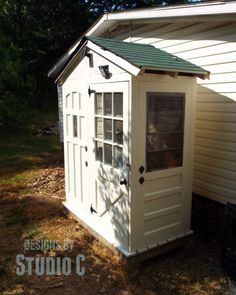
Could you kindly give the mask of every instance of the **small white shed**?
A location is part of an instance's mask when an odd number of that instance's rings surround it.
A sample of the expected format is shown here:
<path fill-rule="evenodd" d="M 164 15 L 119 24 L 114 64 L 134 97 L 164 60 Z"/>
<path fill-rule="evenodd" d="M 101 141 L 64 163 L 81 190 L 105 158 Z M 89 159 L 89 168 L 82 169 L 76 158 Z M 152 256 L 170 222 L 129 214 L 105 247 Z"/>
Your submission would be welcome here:
<path fill-rule="evenodd" d="M 63 102 L 64 142 L 66 186 L 66 199 L 65 206 L 76 216 L 107 241 L 128 257 L 151 248 L 156 247 L 191 234 L 190 225 L 192 184 L 194 127 L 195 115 L 196 77 L 207 78 L 210 73 L 193 64 L 150 45 L 132 43 L 95 37 L 84 37 L 72 58 L 58 78 L 62 90 Z"/>
<path fill-rule="evenodd" d="M 203 197 L 207 204 L 209 199 L 224 204 L 228 202 L 236 203 L 236 103 L 236 24 L 236 1 L 209 1 L 191 4 L 135 9 L 124 11 L 106 13 L 90 27 L 86 35 L 114 39 L 136 43 L 149 44 L 197 65 L 211 72 L 210 80 L 197 79 L 197 94 L 195 136 L 193 186 L 193 193 Z M 57 77 L 77 51 L 80 41 L 79 39 L 58 61 L 50 70 L 48 74 L 51 77 Z M 62 92 L 60 84 L 58 82 L 58 96 L 60 131 L 60 139 L 63 143 L 63 125 Z M 221 224 L 221 217 L 215 217 Z"/>

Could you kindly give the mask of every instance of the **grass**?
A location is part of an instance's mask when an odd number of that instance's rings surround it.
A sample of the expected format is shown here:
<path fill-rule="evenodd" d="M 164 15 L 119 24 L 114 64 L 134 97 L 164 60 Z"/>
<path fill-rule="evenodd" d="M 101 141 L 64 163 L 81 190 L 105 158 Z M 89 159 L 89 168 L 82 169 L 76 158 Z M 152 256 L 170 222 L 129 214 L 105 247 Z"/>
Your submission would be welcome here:
<path fill-rule="evenodd" d="M 31 131 L 27 130 L 21 130 L 17 132 L 12 130 L 8 131 L 4 129 L 0 129 L 1 142 L 0 149 L 0 186 L 10 186 L 23 183 L 33 175 L 33 171 L 44 165 L 47 165 L 43 156 L 43 154 L 52 155 L 58 154 L 61 150 L 59 139 L 59 135 L 39 135 L 33 136 Z"/>
<path fill-rule="evenodd" d="M 5 186 L 19 184 L 23 182 L 28 179 L 29 179 L 29 175 L 23 175 L 17 174 L 17 175 L 6 177 L 2 179 L 0 179 L 0 186 Z"/>
<path fill-rule="evenodd" d="M 23 232 L 23 237 L 29 239 L 33 239 L 40 233 L 38 228 L 35 225 L 29 224 Z"/>
<path fill-rule="evenodd" d="M 6 224 L 8 226 L 16 225 L 21 224 L 19 225 L 24 225 L 28 224 L 29 220 L 27 214 L 25 206 L 22 206 L 18 207 L 11 209 L 7 217 Z"/>
<path fill-rule="evenodd" d="M 59 143 L 59 139 L 58 135 L 51 135 L 47 136 L 43 135 L 39 135 L 33 136 L 32 134 L 24 132 L 16 134 L 14 133 L 10 134 L 2 133 L 0 132 L 1 137 L 0 156 L 0 165 L 6 165 L 13 160 L 12 159 L 18 156 L 31 155 L 47 151 L 49 153 L 59 152 L 60 148 Z"/>

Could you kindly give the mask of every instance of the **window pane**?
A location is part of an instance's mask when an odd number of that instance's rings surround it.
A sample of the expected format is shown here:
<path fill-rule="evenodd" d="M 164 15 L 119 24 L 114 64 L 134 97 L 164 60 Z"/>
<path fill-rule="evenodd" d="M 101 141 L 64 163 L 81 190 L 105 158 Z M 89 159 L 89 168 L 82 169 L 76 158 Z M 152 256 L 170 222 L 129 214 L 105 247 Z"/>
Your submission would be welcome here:
<path fill-rule="evenodd" d="M 119 117 L 123 117 L 123 93 L 114 93 L 114 116 Z"/>
<path fill-rule="evenodd" d="M 102 93 L 96 93 L 95 96 L 95 114 L 100 115 L 104 114 L 103 113 L 102 97 Z"/>
<path fill-rule="evenodd" d="M 119 144 L 123 144 L 123 121 L 121 121 L 115 120 L 114 123 L 114 142 L 118 143 Z"/>
<path fill-rule="evenodd" d="M 184 100 L 182 94 L 172 94 L 152 93 L 148 93 L 148 103 L 147 105 L 149 114 L 147 118 L 148 128 L 148 133 L 159 132 L 172 132 L 183 131 L 184 114 L 183 109 L 184 111 Z"/>
<path fill-rule="evenodd" d="M 183 150 L 181 149 L 176 149 L 178 150 L 166 151 L 152 152 L 147 154 L 147 163 L 148 171 L 152 171 L 157 170 L 172 168 L 182 166 L 183 152 Z"/>
<path fill-rule="evenodd" d="M 78 127 L 77 116 L 75 115 L 73 115 L 73 136 L 76 137 L 78 136 Z"/>
<path fill-rule="evenodd" d="M 96 160 L 102 162 L 103 162 L 103 143 L 99 142 L 96 142 Z"/>
<path fill-rule="evenodd" d="M 147 134 L 147 151 L 150 152 L 164 150 L 168 150 L 182 148 L 183 142 L 183 133 L 154 133 L 152 134 Z"/>
<path fill-rule="evenodd" d="M 102 123 L 103 119 L 101 118 L 95 118 L 95 130 L 96 128 L 95 132 L 96 130 L 95 134 L 96 138 L 98 138 L 102 139 L 103 137 L 103 126 L 102 128 L 103 123 L 102 125 L 103 121 Z"/>
<path fill-rule="evenodd" d="M 104 122 L 104 139 L 107 140 L 112 140 L 112 120 L 110 119 L 105 119 Z"/>
<path fill-rule="evenodd" d="M 112 145 L 106 144 L 104 144 L 104 155 L 105 159 L 104 160 L 105 164 L 113 165 L 112 164 Z"/>
<path fill-rule="evenodd" d="M 122 169 L 123 167 L 123 148 L 116 146 L 114 148 L 114 167 L 117 168 Z"/>
<path fill-rule="evenodd" d="M 80 126 L 79 131 L 79 136 L 81 140 L 86 138 L 86 130 L 85 117 L 83 116 L 79 116 L 79 128 Z"/>
<path fill-rule="evenodd" d="M 105 110 L 104 115 L 108 116 L 112 116 L 112 93 L 104 93 L 104 108 Z"/>
<path fill-rule="evenodd" d="M 184 123 L 184 94 L 164 93 L 147 93 L 147 124 L 146 145 L 147 171 L 150 171 L 182 166 L 183 154 Z"/>

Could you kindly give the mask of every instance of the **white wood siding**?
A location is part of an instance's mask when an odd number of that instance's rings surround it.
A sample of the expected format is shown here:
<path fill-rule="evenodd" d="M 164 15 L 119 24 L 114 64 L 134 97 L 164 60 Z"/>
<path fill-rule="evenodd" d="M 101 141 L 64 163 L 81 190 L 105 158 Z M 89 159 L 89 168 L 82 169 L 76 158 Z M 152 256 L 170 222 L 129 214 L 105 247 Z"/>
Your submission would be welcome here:
<path fill-rule="evenodd" d="M 213 199 L 223 203 L 229 201 L 236 202 L 236 187 L 235 183 L 236 177 L 236 33 L 236 22 L 229 21 L 215 22 L 212 21 L 199 23 L 190 21 L 173 23 L 161 22 L 151 25 L 137 26 L 133 26 L 131 33 L 124 34 L 119 36 L 109 36 L 133 42 L 151 44 L 168 52 L 174 54 L 210 71 L 211 75 L 209 80 L 198 80 L 195 150 L 194 175 L 193 188 L 194 192 Z"/>
<path fill-rule="evenodd" d="M 105 172 L 110 171 L 107 169 L 101 170 L 104 174 L 100 174 L 101 182 L 97 181 L 97 169 L 98 163 L 95 162 L 94 121 L 94 93 L 89 96 L 88 91 L 89 87 L 93 90 L 101 92 L 123 92 L 127 104 L 129 103 L 128 84 L 131 80 L 131 76 L 115 65 L 92 51 L 88 51 L 93 55 L 93 66 L 90 67 L 88 58 L 84 57 L 80 63 L 77 61 L 61 78 L 63 98 L 65 102 L 63 106 L 64 116 L 64 152 L 65 164 L 66 186 L 66 199 L 65 206 L 96 232 L 110 243 L 118 247 L 123 251 L 128 251 L 130 218 L 130 203 L 128 194 L 119 199 L 105 214 L 101 215 L 105 210 L 102 203 L 107 201 L 106 208 L 110 205 L 111 195 L 106 195 L 112 192 L 112 201 L 117 199 L 114 183 L 105 177 Z M 105 64 L 109 66 L 112 76 L 108 81 L 102 76 L 98 67 Z M 73 115 L 76 115 L 78 119 L 77 126 L 78 137 L 73 136 Z M 113 169 L 113 176 L 116 181 L 120 181 L 121 176 L 115 173 Z M 79 103 L 75 105 L 73 95 L 79 96 Z M 90 209 L 91 204 L 98 214 L 91 214 Z M 102 195 L 99 190 L 102 187 L 106 194 Z M 123 113 L 128 117 L 128 110 Z M 81 124 L 80 118 L 83 118 L 83 123 Z M 86 160 L 89 165 L 86 166 Z M 128 123 L 125 127 L 128 128 Z M 84 148 L 87 147 L 87 152 Z M 99 183 L 100 187 L 96 186 Z"/>

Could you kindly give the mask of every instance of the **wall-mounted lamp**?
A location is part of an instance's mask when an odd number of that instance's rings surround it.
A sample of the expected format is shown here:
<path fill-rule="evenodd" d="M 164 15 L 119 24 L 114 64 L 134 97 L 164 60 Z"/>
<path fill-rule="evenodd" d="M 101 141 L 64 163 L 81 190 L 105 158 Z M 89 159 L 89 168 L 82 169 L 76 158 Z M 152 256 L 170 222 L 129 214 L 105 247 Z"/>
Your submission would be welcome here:
<path fill-rule="evenodd" d="M 89 66 L 92 67 L 94 66 L 93 59 L 93 54 L 89 53 L 86 53 L 85 56 L 88 57 L 89 61 Z"/>
<path fill-rule="evenodd" d="M 105 65 L 103 66 L 99 66 L 99 69 L 102 75 L 105 79 L 107 79 L 111 78 L 112 75 L 109 71 L 109 65 Z"/>

